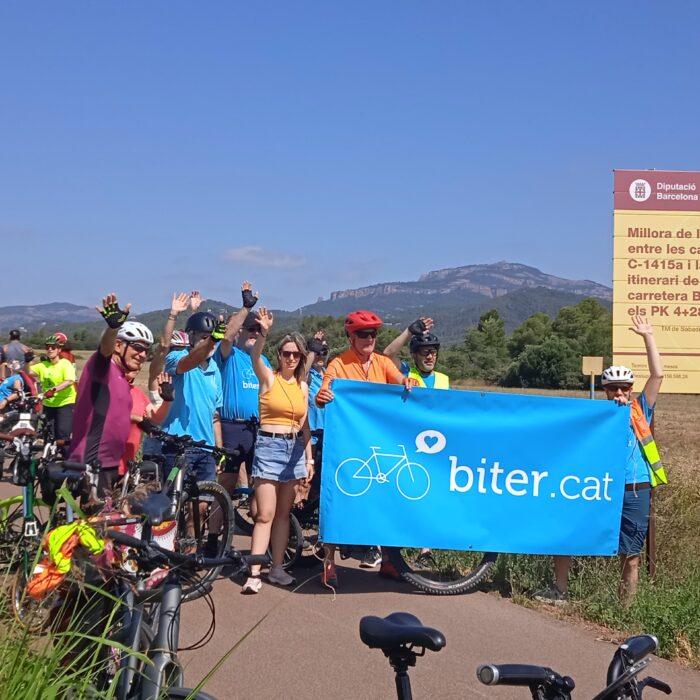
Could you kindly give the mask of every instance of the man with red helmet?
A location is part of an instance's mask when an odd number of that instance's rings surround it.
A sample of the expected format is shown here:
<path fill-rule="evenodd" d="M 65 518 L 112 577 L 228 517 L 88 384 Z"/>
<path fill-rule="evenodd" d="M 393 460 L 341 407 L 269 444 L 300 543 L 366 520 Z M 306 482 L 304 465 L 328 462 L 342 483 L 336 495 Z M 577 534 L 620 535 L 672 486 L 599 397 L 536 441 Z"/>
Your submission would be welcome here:
<path fill-rule="evenodd" d="M 377 333 L 383 321 L 371 311 L 359 310 L 348 314 L 344 324 L 350 347 L 330 362 L 325 372 L 321 387 L 316 396 L 316 404 L 322 408 L 334 398 L 331 386 L 335 378 L 372 382 L 404 385 L 408 391 L 418 383 L 412 377 L 405 377 L 397 368 L 391 359 L 375 351 Z M 337 577 L 334 563 L 335 545 L 324 543 L 325 555 L 322 582 L 329 587 L 337 588 Z M 382 557 L 380 575 L 395 578 L 400 578 L 390 559 Z M 367 556 L 365 566 L 376 566 L 376 560 L 370 562 Z"/>

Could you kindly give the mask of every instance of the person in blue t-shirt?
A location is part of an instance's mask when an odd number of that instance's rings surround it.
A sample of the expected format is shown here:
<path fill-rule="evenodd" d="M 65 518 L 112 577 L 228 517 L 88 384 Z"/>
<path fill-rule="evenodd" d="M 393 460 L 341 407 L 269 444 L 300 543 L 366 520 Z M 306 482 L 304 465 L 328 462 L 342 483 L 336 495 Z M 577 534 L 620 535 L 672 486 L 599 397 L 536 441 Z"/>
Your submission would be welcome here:
<path fill-rule="evenodd" d="M 2 410 L 12 401 L 20 397 L 21 393 L 24 389 L 24 385 L 22 377 L 18 372 L 19 363 L 12 361 L 8 364 L 11 374 L 7 378 L 0 383 L 0 410 Z"/>
<path fill-rule="evenodd" d="M 260 332 L 260 326 L 252 310 L 258 297 L 252 293 L 250 283 L 244 282 L 241 289 L 243 307 L 229 317 L 225 333 L 214 355 L 214 359 L 221 371 L 223 387 L 223 401 L 221 413 L 222 442 L 225 447 L 239 451 L 240 455 L 224 460 L 218 482 L 231 494 L 235 486 L 248 486 L 247 471 L 252 463 L 259 415 L 258 402 L 259 383 L 253 368 L 250 353 Z M 270 368 L 267 358 L 263 357 L 263 362 Z"/>
<path fill-rule="evenodd" d="M 651 489 L 650 467 L 643 453 L 631 422 L 627 429 L 628 456 L 625 465 L 625 488 L 620 529 L 619 551 L 621 562 L 621 578 L 619 590 L 620 599 L 626 603 L 636 594 L 642 550 L 647 535 L 650 511 Z M 625 407 L 637 401 L 647 425 L 651 423 L 656 401 L 663 379 L 663 367 L 661 357 L 656 346 L 651 323 L 643 316 L 634 316 L 632 330 L 644 339 L 649 373 L 649 377 L 641 394 L 634 399 L 632 393 L 634 376 L 631 370 L 622 366 L 613 366 L 606 369 L 602 376 L 602 384 L 607 398 Z M 555 581 L 549 588 L 536 594 L 535 598 L 543 602 L 558 604 L 567 602 L 568 578 L 571 561 L 570 556 L 554 556 Z"/>
<path fill-rule="evenodd" d="M 213 357 L 218 337 L 223 331 L 213 314 L 206 312 L 197 312 L 189 318 L 186 328 L 190 343 L 190 348 L 172 351 L 166 356 L 165 371 L 172 376 L 174 398 L 162 426 L 165 432 L 176 435 L 189 435 L 196 441 L 202 440 L 211 445 L 222 446 L 219 414 L 223 401 L 221 373 Z M 198 481 L 216 480 L 216 465 L 211 453 L 197 448 L 189 448 L 186 453 L 187 466 L 195 474 Z M 166 445 L 163 450 L 168 470 L 174 463 L 176 455 L 174 450 Z"/>

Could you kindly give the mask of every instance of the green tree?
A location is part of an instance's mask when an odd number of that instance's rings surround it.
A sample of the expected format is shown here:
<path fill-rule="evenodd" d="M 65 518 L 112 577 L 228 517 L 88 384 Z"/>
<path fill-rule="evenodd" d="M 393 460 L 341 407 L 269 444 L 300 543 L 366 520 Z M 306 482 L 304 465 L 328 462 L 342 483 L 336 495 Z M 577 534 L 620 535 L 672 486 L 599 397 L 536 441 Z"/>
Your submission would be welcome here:
<path fill-rule="evenodd" d="M 476 327 L 470 328 L 466 331 L 464 345 L 467 361 L 467 376 L 483 378 L 488 381 L 498 381 L 502 376 L 507 366 L 509 358 L 506 343 L 506 337 L 503 320 L 497 310 L 492 309 L 481 316 Z"/>
<path fill-rule="evenodd" d="M 556 336 L 566 341 L 569 346 L 580 356 L 587 355 L 610 357 L 612 353 L 612 327 L 611 312 L 594 299 L 588 297 L 574 306 L 561 308 L 552 325 L 552 330 Z"/>
<path fill-rule="evenodd" d="M 524 351 L 527 346 L 534 345 L 539 345 L 552 335 L 552 320 L 546 313 L 538 312 L 527 319 L 519 326 L 514 330 L 507 343 L 508 350 L 511 358 L 515 359 Z"/>
<path fill-rule="evenodd" d="M 502 384 L 509 386 L 548 388 L 556 389 L 561 388 L 580 388 L 582 381 L 580 370 L 580 357 L 564 339 L 552 336 L 539 345 L 528 345 L 509 366 L 502 380 Z"/>

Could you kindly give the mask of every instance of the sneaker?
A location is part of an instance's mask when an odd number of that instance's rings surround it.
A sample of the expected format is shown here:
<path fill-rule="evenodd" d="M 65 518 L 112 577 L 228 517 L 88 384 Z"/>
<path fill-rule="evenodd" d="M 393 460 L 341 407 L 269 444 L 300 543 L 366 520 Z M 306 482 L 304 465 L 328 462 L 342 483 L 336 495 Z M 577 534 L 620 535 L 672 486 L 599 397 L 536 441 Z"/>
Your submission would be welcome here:
<path fill-rule="evenodd" d="M 338 580 L 334 562 L 330 560 L 324 560 L 323 565 L 323 569 L 321 577 L 321 581 L 324 586 L 330 588 L 337 590 L 338 588 Z"/>
<path fill-rule="evenodd" d="M 385 560 L 381 562 L 379 572 L 379 576 L 389 579 L 393 580 L 402 581 L 402 577 L 394 563 L 388 560 Z"/>
<path fill-rule="evenodd" d="M 567 593 L 562 591 L 556 584 L 553 584 L 546 589 L 539 591 L 534 594 L 534 599 L 540 602 L 556 605 L 563 605 L 569 602 Z"/>
<path fill-rule="evenodd" d="M 259 576 L 250 576 L 246 581 L 241 590 L 241 593 L 248 595 L 257 594 L 261 590 L 262 586 L 262 582 Z"/>
<path fill-rule="evenodd" d="M 276 585 L 288 587 L 293 585 L 296 583 L 296 579 L 289 574 L 280 566 L 272 565 L 268 574 L 268 581 Z"/>
<path fill-rule="evenodd" d="M 382 556 L 378 548 L 379 547 L 369 547 L 360 562 L 360 568 L 373 568 L 377 566 L 382 560 Z"/>

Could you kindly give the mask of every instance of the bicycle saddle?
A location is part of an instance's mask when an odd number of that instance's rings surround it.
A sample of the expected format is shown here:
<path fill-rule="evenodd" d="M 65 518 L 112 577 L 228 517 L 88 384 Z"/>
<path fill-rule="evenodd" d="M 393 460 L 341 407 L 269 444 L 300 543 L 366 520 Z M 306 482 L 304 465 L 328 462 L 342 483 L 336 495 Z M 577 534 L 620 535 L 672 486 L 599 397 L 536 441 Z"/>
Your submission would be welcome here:
<path fill-rule="evenodd" d="M 162 492 L 154 492 L 147 494 L 146 498 L 136 499 L 130 503 L 131 511 L 135 514 L 142 515 L 154 525 L 161 524 L 170 511 L 171 506 L 171 502 L 167 495 Z"/>
<path fill-rule="evenodd" d="M 83 463 L 71 461 L 61 461 L 47 465 L 44 472 L 52 482 L 61 483 L 67 479 L 72 483 L 81 479 L 87 469 L 87 465 Z"/>
<path fill-rule="evenodd" d="M 368 647 L 389 650 L 404 645 L 412 645 L 426 648 L 437 652 L 446 645 L 445 636 L 438 630 L 422 625 L 419 619 L 410 613 L 402 612 L 394 612 L 384 618 L 373 616 L 365 616 L 360 621 L 360 638 Z"/>

